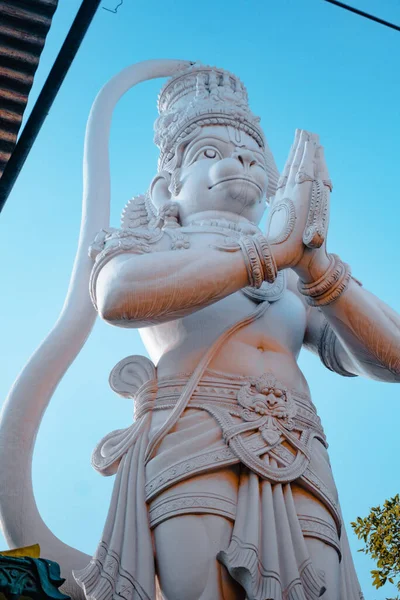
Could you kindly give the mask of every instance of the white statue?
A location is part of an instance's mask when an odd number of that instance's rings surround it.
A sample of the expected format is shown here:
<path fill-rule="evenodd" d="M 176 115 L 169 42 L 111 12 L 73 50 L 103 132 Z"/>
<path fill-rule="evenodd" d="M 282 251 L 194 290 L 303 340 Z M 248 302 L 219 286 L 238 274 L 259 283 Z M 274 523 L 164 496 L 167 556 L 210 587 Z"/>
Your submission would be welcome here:
<path fill-rule="evenodd" d="M 40 542 L 43 556 L 58 561 L 68 579 L 65 589 L 75 598 L 95 599 L 166 600 L 358 600 L 362 597 L 350 554 L 328 456 L 324 433 L 304 377 L 296 361 L 303 344 L 318 354 L 325 366 L 343 376 L 361 375 L 387 382 L 400 382 L 400 317 L 352 278 L 348 264 L 326 250 L 331 184 L 318 135 L 298 130 L 281 178 L 257 119 L 249 109 L 245 88 L 237 77 L 220 69 L 176 61 L 151 61 L 128 68 L 103 88 L 91 111 L 86 142 L 84 211 L 80 244 L 70 293 L 55 328 L 18 379 L 3 413 L 1 427 L 0 503 L 4 530 L 11 546 Z M 105 436 L 93 453 L 93 466 L 104 475 L 116 474 L 115 486 L 102 539 L 92 560 L 57 540 L 41 521 L 33 499 L 30 469 L 31 455 L 39 421 L 57 383 L 83 345 L 97 313 L 111 325 L 139 329 L 151 359 L 135 355 L 122 360 L 111 372 L 110 385 L 117 393 L 135 399 L 135 423 Z M 121 229 L 108 228 L 109 192 L 108 134 L 113 109 L 121 94 L 141 80 L 172 75 L 161 91 L 155 141 L 161 150 L 158 171 L 146 195 L 132 199 L 124 209 Z M 258 228 L 267 197 L 271 202 L 266 233 Z"/>

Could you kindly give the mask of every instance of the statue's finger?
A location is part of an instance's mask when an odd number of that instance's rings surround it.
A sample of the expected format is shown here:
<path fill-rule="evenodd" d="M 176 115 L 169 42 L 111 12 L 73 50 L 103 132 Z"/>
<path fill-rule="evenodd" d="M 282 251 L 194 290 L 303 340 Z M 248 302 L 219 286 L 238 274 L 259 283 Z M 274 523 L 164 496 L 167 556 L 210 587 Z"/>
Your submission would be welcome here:
<path fill-rule="evenodd" d="M 324 154 L 324 150 L 323 146 L 318 146 L 316 153 L 316 177 L 322 180 L 325 186 L 329 188 L 332 192 L 332 182 L 329 173 Z"/>
<path fill-rule="evenodd" d="M 297 129 L 296 128 L 294 141 L 289 152 L 289 154 L 283 170 L 278 182 L 277 189 L 279 189 L 285 186 L 287 182 L 291 165 L 292 165 L 293 160 L 298 143 L 300 135 L 301 130 Z"/>
<path fill-rule="evenodd" d="M 295 183 L 302 183 L 306 181 L 314 181 L 316 178 L 316 155 L 317 145 L 314 140 L 309 140 L 305 142 L 304 152 L 297 172 L 295 175 Z"/>
<path fill-rule="evenodd" d="M 303 157 L 305 147 L 305 143 L 309 140 L 309 134 L 305 130 L 301 130 L 300 136 L 294 156 L 292 164 L 289 172 L 288 179 L 288 183 L 295 184 L 295 177 L 300 165 L 301 161 Z"/>

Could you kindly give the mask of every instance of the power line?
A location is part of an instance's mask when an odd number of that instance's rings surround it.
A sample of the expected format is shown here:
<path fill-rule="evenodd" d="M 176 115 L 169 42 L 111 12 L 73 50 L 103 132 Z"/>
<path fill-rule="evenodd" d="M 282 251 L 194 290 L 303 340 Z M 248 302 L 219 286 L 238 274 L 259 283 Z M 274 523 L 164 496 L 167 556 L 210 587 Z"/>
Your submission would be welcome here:
<path fill-rule="evenodd" d="M 336 0 L 324 0 L 327 2 L 337 6 L 371 20 L 378 23 L 386 26 L 395 30 L 400 31 L 400 26 L 394 24 L 374 16 L 370 14 L 345 4 Z"/>
<path fill-rule="evenodd" d="M 114 14 L 117 14 L 119 7 L 122 6 L 124 0 L 120 0 L 118 5 L 113 9 L 105 8 L 107 7 L 102 7 L 103 9 Z"/>

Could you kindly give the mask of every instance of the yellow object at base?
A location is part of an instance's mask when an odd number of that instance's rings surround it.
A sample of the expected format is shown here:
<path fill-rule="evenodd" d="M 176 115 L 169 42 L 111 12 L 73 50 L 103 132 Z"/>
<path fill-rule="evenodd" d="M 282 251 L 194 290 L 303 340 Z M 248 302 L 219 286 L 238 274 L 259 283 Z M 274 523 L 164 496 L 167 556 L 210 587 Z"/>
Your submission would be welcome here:
<path fill-rule="evenodd" d="M 4 551 L 0 551 L 0 555 L 9 556 L 19 557 L 23 557 L 40 558 L 40 544 L 35 544 L 30 546 Z"/>

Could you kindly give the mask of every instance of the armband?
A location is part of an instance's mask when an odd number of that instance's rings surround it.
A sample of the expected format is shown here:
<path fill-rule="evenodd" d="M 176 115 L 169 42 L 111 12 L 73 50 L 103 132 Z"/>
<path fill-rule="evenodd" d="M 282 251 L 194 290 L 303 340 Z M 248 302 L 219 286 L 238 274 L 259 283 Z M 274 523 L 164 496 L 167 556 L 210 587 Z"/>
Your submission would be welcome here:
<path fill-rule="evenodd" d="M 346 370 L 340 362 L 336 350 L 336 346 L 338 339 L 336 334 L 328 322 L 324 323 L 318 346 L 318 353 L 322 363 L 330 370 L 345 377 L 356 377 L 357 375 Z"/>

